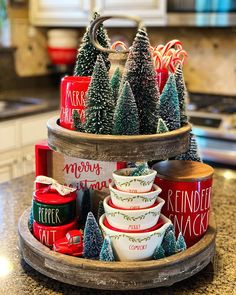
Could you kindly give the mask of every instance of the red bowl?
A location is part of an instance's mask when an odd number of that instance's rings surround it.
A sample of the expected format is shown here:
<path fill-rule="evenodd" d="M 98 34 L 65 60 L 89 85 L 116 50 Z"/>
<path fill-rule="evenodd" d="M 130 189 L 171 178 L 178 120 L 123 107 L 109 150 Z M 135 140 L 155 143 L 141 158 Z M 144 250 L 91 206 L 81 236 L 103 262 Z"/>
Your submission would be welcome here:
<path fill-rule="evenodd" d="M 149 229 L 136 231 L 132 230 L 124 230 L 116 228 L 110 225 L 109 222 L 108 223 L 106 216 L 104 219 L 104 227 L 105 225 L 108 229 L 113 230 L 118 232 L 127 233 L 144 233 L 153 231 L 159 229 L 164 223 L 160 218 L 158 222 L 157 223 L 157 224 L 150 228 Z"/>
<path fill-rule="evenodd" d="M 77 49 L 75 48 L 56 48 L 48 47 L 48 53 L 50 57 L 53 64 L 64 65 L 70 64 L 74 64 L 76 60 L 77 53 Z"/>

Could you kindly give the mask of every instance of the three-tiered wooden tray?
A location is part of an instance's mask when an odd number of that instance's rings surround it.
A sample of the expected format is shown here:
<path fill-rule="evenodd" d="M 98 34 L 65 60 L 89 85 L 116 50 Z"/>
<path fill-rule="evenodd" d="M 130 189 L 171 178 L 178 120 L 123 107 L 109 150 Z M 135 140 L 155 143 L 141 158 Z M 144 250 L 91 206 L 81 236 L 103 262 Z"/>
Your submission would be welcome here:
<path fill-rule="evenodd" d="M 211 215 L 208 230 L 201 240 L 193 246 L 182 252 L 163 259 L 138 262 L 104 262 L 68 256 L 54 252 L 39 242 L 29 231 L 28 224 L 29 209 L 27 209 L 20 218 L 18 230 L 19 230 L 20 248 L 23 259 L 36 270 L 49 277 L 62 282 L 78 286 L 100 289 L 119 290 L 128 290 L 153 288 L 163 286 L 169 286 L 177 282 L 185 279 L 195 274 L 201 270 L 212 261 L 214 255 L 216 228 L 213 215 Z M 169 158 L 186 151 L 189 143 L 189 133 L 192 127 L 188 124 L 177 130 L 162 134 L 149 135 L 127 136 L 99 135 L 82 133 L 68 130 L 60 127 L 59 122 L 55 117 L 48 121 L 48 144 L 52 149 L 65 155 L 87 159 L 110 161 L 136 161 L 159 160 Z"/>

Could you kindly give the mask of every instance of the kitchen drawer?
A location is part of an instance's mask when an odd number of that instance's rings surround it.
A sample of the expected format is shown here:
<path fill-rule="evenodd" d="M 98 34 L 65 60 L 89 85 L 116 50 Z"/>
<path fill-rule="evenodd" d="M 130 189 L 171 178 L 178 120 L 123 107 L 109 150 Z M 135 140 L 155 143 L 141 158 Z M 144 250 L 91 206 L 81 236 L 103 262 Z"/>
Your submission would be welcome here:
<path fill-rule="evenodd" d="M 41 115 L 28 117 L 23 120 L 22 119 L 21 128 L 21 146 L 25 146 L 30 144 L 34 144 L 38 141 L 40 141 L 44 139 L 47 139 L 47 123 L 48 119 L 57 114 L 59 112 L 52 112 L 48 113 L 44 114 L 46 115 Z"/>
<path fill-rule="evenodd" d="M 8 123 L 0 123 L 0 152 L 8 151 L 17 147 L 17 141 L 18 143 L 17 136 L 17 128 L 16 124 L 11 122 L 12 123 L 6 122 Z"/>

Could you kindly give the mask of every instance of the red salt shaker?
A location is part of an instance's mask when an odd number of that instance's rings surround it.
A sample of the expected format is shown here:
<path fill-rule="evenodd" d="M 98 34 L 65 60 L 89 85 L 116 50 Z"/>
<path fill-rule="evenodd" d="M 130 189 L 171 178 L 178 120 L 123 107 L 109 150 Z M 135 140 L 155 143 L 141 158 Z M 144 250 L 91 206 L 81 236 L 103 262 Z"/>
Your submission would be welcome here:
<path fill-rule="evenodd" d="M 48 187 L 39 189 L 34 192 L 33 197 L 33 214 L 34 218 L 33 227 L 33 235 L 43 244 L 49 247 L 52 247 L 54 242 L 59 239 L 64 237 L 68 231 L 78 228 L 76 214 L 76 193 L 75 191 L 63 196 L 57 191 L 49 186 Z"/>
<path fill-rule="evenodd" d="M 61 100 L 60 107 L 61 111 L 60 116 L 60 125 L 65 128 L 72 130 L 74 130 L 72 116 L 73 110 L 77 110 L 81 118 L 81 122 L 85 122 L 85 108 L 86 94 L 91 78 L 92 77 L 72 76 L 67 76 L 62 78 L 61 82 L 60 93 Z"/>
<path fill-rule="evenodd" d="M 154 164 L 153 169 L 157 171 L 155 182 L 162 190 L 160 197 L 164 199 L 165 203 L 162 209 L 162 213 L 170 219 L 174 225 L 176 235 L 177 237 L 180 231 L 181 231 L 185 239 L 187 246 L 189 247 L 201 239 L 207 230 L 209 222 L 209 216 L 212 191 L 212 178 L 214 170 L 211 166 L 198 162 L 172 160 L 174 161 L 165 161 Z"/>

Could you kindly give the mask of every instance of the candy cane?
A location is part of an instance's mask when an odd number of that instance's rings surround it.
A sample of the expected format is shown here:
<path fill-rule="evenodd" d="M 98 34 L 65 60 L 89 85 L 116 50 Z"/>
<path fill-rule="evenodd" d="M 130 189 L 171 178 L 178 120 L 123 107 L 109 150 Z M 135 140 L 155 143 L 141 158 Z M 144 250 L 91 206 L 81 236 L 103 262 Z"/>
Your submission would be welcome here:
<path fill-rule="evenodd" d="M 149 47 L 151 52 L 155 51 L 154 50 L 154 47 L 152 46 Z"/>
<path fill-rule="evenodd" d="M 159 69 L 162 67 L 162 56 L 159 51 L 154 51 L 153 54 L 154 61 L 155 63 L 155 67 Z"/>
<path fill-rule="evenodd" d="M 164 46 L 163 51 L 163 55 L 165 55 L 167 51 L 171 48 L 175 46 L 178 46 L 179 49 L 182 48 L 182 44 L 179 40 L 175 39 L 175 40 L 170 41 Z"/>
<path fill-rule="evenodd" d="M 186 57 L 188 56 L 186 51 L 185 50 L 181 50 L 180 53 L 179 51 L 177 56 L 181 62 L 182 66 L 184 62 Z"/>
<path fill-rule="evenodd" d="M 164 47 L 165 46 L 161 44 L 159 45 L 155 47 L 154 46 L 154 51 L 159 51 L 161 54 Z"/>

